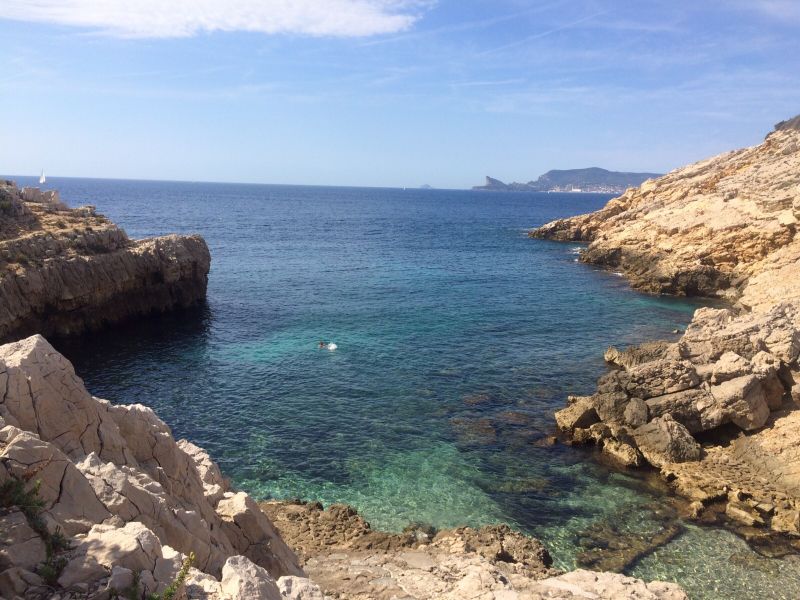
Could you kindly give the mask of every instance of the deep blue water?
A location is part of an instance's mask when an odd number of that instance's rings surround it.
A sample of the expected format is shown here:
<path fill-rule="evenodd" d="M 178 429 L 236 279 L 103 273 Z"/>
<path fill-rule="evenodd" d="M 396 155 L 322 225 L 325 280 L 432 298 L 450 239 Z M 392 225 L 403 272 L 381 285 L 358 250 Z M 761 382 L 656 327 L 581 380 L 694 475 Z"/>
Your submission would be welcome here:
<path fill-rule="evenodd" d="M 53 178 L 49 183 L 70 205 L 94 204 L 135 238 L 171 233 L 201 232 L 213 256 L 207 309 L 143 321 L 109 332 L 58 342 L 94 394 L 121 403 L 140 402 L 154 408 L 176 433 L 206 447 L 236 484 L 259 497 L 301 498 L 354 504 L 376 527 L 398 530 L 413 520 L 441 527 L 506 522 L 543 539 L 562 566 L 571 566 L 584 530 L 594 524 L 613 521 L 620 529 L 645 530 L 658 526 L 650 517 L 657 498 L 634 477 L 605 470 L 588 451 L 537 443 L 554 431 L 552 415 L 570 393 L 589 393 L 605 368 L 601 354 L 606 347 L 669 337 L 690 320 L 696 302 L 634 294 L 621 277 L 576 262 L 576 246 L 529 239 L 525 230 L 555 218 L 599 209 L 610 196 L 582 194 L 503 194 L 454 191 L 303 187 Z M 770 560 L 771 575 L 760 580 L 758 567 L 740 584 L 706 554 L 752 553 L 731 534 L 694 528 L 664 550 L 672 559 L 644 561 L 634 573 L 681 581 L 700 597 L 743 597 L 771 582 L 780 582 L 784 563 Z M 336 353 L 316 349 L 320 338 L 338 343 Z"/>

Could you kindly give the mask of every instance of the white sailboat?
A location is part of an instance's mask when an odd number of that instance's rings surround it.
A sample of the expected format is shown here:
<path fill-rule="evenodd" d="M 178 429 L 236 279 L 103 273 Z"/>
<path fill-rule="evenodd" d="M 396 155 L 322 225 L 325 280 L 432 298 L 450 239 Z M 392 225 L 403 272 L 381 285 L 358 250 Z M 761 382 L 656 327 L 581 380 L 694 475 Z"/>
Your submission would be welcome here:
<path fill-rule="evenodd" d="M 40 184 L 44 184 L 46 182 L 46 178 L 43 170 L 42 170 L 40 175 L 39 182 Z"/>

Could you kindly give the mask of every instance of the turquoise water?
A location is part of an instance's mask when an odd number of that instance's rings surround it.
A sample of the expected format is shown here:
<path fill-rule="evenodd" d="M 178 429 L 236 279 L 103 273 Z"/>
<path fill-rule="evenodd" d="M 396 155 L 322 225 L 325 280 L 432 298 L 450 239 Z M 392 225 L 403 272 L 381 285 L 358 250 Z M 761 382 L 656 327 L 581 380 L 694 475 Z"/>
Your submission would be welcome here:
<path fill-rule="evenodd" d="M 475 192 L 269 186 L 57 179 L 52 183 L 71 204 L 92 203 L 136 237 L 175 232 L 200 232 L 208 240 L 213 258 L 207 307 L 192 313 L 153 319 L 84 338 L 57 341 L 95 394 L 119 402 L 141 402 L 154 408 L 176 433 L 206 447 L 235 483 L 259 497 L 300 498 L 353 504 L 377 527 L 397 531 L 413 520 L 441 527 L 506 522 L 543 539 L 561 567 L 572 567 L 588 529 L 612 521 L 620 530 L 651 531 L 661 526 L 653 511 L 661 500 L 637 478 L 608 471 L 587 451 L 542 443 L 554 431 L 552 414 L 570 393 L 589 393 L 605 368 L 601 354 L 606 347 L 671 336 L 688 322 L 697 303 L 633 294 L 621 278 L 575 262 L 576 247 L 526 238 L 526 229 L 556 218 L 600 208 L 610 196 L 574 194 L 496 194 Z M 752 598 L 726 580 L 730 574 L 741 575 L 745 560 L 726 560 L 725 553 L 749 553 L 736 538 L 723 531 L 691 528 L 661 551 L 669 560 L 640 562 L 634 572 L 682 582 L 698 597 Z M 759 588 L 777 598 L 793 590 L 786 561 L 767 561 L 778 575 Z M 338 343 L 336 353 L 316 349 L 320 338 Z M 697 580 L 711 571 L 721 577 L 713 587 Z"/>

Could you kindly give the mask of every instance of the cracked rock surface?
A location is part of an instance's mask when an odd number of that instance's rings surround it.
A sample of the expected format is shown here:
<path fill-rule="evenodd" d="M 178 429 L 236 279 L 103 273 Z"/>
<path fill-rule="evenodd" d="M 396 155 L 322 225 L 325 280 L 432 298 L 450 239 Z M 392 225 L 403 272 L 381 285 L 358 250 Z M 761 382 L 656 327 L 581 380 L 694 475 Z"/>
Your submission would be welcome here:
<path fill-rule="evenodd" d="M 599 380 L 595 395 L 570 399 L 570 405 L 555 415 L 558 426 L 577 442 L 594 442 L 617 461 L 629 466 L 650 462 L 684 495 L 694 502 L 694 514 L 701 516 L 704 508 L 720 502 L 728 519 L 748 527 L 766 527 L 791 537 L 790 545 L 800 551 L 800 268 L 800 129 L 782 123 L 759 145 L 726 153 L 679 169 L 626 192 L 595 213 L 554 221 L 531 232 L 532 238 L 589 242 L 580 260 L 622 272 L 636 289 L 648 292 L 715 297 L 728 300 L 728 308 L 698 308 L 684 334 L 676 341 L 653 342 L 624 350 L 610 348 L 604 357 L 615 368 Z"/>
<path fill-rule="evenodd" d="M 70 209 L 60 201 L 56 192 L 27 188 L 19 189 L 11 182 L 0 180 L 0 307 L 0 344 L 34 333 L 66 335 L 94 329 L 132 317 L 194 305 L 205 299 L 211 254 L 201 236 L 168 236 L 137 241 L 129 239 L 125 232 L 89 207 Z"/>
<path fill-rule="evenodd" d="M 305 577 L 299 561 L 252 499 L 242 492 L 233 492 L 205 451 L 187 442 L 176 442 L 167 426 L 150 409 L 140 405 L 120 406 L 90 396 L 70 364 L 39 335 L 0 347 L 0 483 L 21 480 L 30 490 L 38 482 L 44 524 L 51 534 L 58 531 L 69 538 L 71 548 L 60 555 L 67 565 L 49 588 L 34 574 L 46 557 L 43 541 L 32 529 L 19 509 L 0 514 L 0 596 L 49 598 L 53 588 L 84 594 L 137 575 L 142 592 L 159 593 L 171 583 L 190 552 L 196 556 L 187 584 L 201 590 L 193 598 L 246 598 L 252 590 L 270 589 L 269 599 L 277 594 L 277 582 L 283 576 Z M 229 584 L 219 580 L 227 572 Z"/>

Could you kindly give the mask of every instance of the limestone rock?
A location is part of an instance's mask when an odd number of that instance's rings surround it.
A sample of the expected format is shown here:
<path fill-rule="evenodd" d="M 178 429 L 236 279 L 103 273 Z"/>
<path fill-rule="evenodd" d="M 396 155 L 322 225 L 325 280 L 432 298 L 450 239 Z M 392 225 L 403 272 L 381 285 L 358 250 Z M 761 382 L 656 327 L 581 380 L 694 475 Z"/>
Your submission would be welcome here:
<path fill-rule="evenodd" d="M 710 387 L 710 393 L 714 398 L 721 417 L 721 423 L 728 421 L 732 422 L 744 430 L 757 429 L 765 424 L 770 414 L 763 388 L 757 378 L 753 374 L 727 381 L 719 385 Z"/>
<path fill-rule="evenodd" d="M 79 582 L 88 583 L 101 578 L 114 567 L 122 567 L 138 573 L 145 570 L 153 571 L 157 559 L 161 557 L 161 543 L 154 533 L 142 524 L 137 522 L 130 522 L 120 529 L 96 524 L 85 537 L 80 540 L 74 551 L 73 557 L 65 568 L 59 580 L 59 584 L 66 589 Z"/>
<path fill-rule="evenodd" d="M 599 393 L 592 397 L 595 410 L 600 419 L 604 422 L 609 423 L 613 423 L 624 422 L 624 414 L 630 400 L 627 394 L 620 390 L 620 377 L 615 372 L 612 377 L 602 377 L 599 383 Z M 607 392 L 608 389 L 613 389 L 616 391 Z"/>
<path fill-rule="evenodd" d="M 571 430 L 572 440 L 600 442 L 610 455 L 626 441 L 616 436 L 614 427 L 622 423 L 636 427 L 632 434 L 645 458 L 661 470 L 680 493 L 696 501 L 711 502 L 723 498 L 729 488 L 745 489 L 756 505 L 729 504 L 729 516 L 782 531 L 793 530 L 793 514 L 800 504 L 800 431 L 791 427 L 799 421 L 784 399 L 800 404 L 800 237 L 796 235 L 800 206 L 800 188 L 795 184 L 800 167 L 800 129 L 780 126 L 759 145 L 719 155 L 679 169 L 614 198 L 598 212 L 552 222 L 530 233 L 532 237 L 590 242 L 580 260 L 624 273 L 633 287 L 646 292 L 723 298 L 729 306 L 699 308 L 678 342 L 654 342 L 620 351 L 612 348 L 605 353 L 606 360 L 621 368 L 600 378 L 592 403 L 602 424 Z M 702 454 L 691 435 L 711 431 Z M 730 423 L 744 433 L 730 443 L 713 444 L 730 436 Z M 776 507 L 772 514 L 757 507 Z"/>
<path fill-rule="evenodd" d="M 632 433 L 639 449 L 650 464 L 658 467 L 668 463 L 677 463 L 700 460 L 701 452 L 700 447 L 685 427 L 676 421 L 669 415 L 664 415 L 636 429 Z"/>
<path fill-rule="evenodd" d="M 800 165 L 799 132 L 792 129 L 772 132 L 762 144 L 717 156 L 676 170 L 656 180 L 651 188 L 645 186 L 627 191 L 598 212 L 550 223 L 530 235 L 557 239 L 577 238 L 590 243 L 580 260 L 623 271 L 636 288 L 649 292 L 688 295 L 725 296 L 731 287 L 749 307 L 773 305 L 775 301 L 797 298 L 800 288 L 791 271 L 778 272 L 789 262 L 786 255 L 797 256 L 797 245 L 791 226 L 786 226 L 784 212 L 797 193 L 786 182 L 792 182 Z"/>
<path fill-rule="evenodd" d="M 231 493 L 217 466 L 203 450 L 186 442 L 178 445 L 167 426 L 148 408 L 140 405 L 118 406 L 90 396 L 68 362 L 39 335 L 0 347 L 0 390 L 4 390 L 0 406 L 0 481 L 15 478 L 39 485 L 39 497 L 44 501 L 43 519 L 51 533 L 58 528 L 69 538 L 73 548 L 59 580 L 62 586 L 80 591 L 85 585 L 109 585 L 107 580 L 114 566 L 140 574 L 140 580 L 154 593 L 167 586 L 180 569 L 186 554 L 195 553 L 197 567 L 209 577 L 196 575 L 196 585 L 212 594 L 226 560 L 242 551 L 259 566 L 274 570 L 274 576 L 303 574 L 297 558 L 281 539 L 272 524 L 245 493 Z M 44 558 L 41 541 L 35 536 L 16 510 L 0 518 L 4 540 L 0 554 L 0 568 L 17 564 L 31 569 Z"/>
<path fill-rule="evenodd" d="M 636 346 L 632 346 L 621 351 L 614 347 L 609 348 L 604 355 L 604 359 L 608 362 L 626 369 L 630 369 L 639 365 L 661 359 L 666 358 L 671 346 L 668 342 L 662 341 L 649 342 Z"/>
<path fill-rule="evenodd" d="M 120 593 L 132 587 L 134 583 L 134 572 L 130 569 L 119 566 L 112 566 L 110 577 L 107 585 L 107 589 Z"/>
<path fill-rule="evenodd" d="M 158 583 L 162 583 L 168 585 L 175 580 L 183 565 L 186 556 L 176 551 L 167 544 L 162 547 L 162 556 L 156 559 L 153 574 L 154 578 Z"/>
<path fill-rule="evenodd" d="M 281 578 L 277 581 L 277 585 L 283 599 L 288 600 L 325 600 L 322 590 L 315 584 L 308 579 L 294 576 L 286 576 Z"/>
<path fill-rule="evenodd" d="M 210 260 L 208 248 L 200 236 L 170 236 L 138 241 L 130 240 L 124 232 L 105 218 L 87 209 L 71 210 L 58 200 L 57 192 L 42 192 L 34 188 L 19 189 L 10 182 L 0 182 L 0 196 L 10 206 L 11 214 L 4 214 L 0 228 L 0 263 L 5 273 L 0 282 L 0 343 L 35 333 L 50 334 L 69 334 L 95 328 L 131 317 L 197 304 L 205 298 Z"/>
<path fill-rule="evenodd" d="M 295 555 L 283 541 L 277 531 L 264 513 L 260 511 L 252 498 L 243 492 L 229 495 L 219 502 L 216 509 L 222 520 L 224 530 L 238 552 L 248 557 L 267 568 L 270 573 L 277 577 L 288 575 L 302 576 L 303 572 Z"/>
<path fill-rule="evenodd" d="M 598 599 L 603 598 L 618 600 L 688 600 L 688 597 L 678 585 L 660 582 L 649 583 L 622 575 L 581 570 L 577 570 L 560 576 L 540 581 L 540 586 L 543 598 L 594 598 Z"/>
<path fill-rule="evenodd" d="M 38 575 L 30 571 L 17 567 L 11 567 L 0 572 L 0 597 L 9 599 L 21 597 L 28 591 L 33 589 L 40 588 L 44 585 L 43 579 Z"/>
<path fill-rule="evenodd" d="M 772 528 L 779 532 L 786 533 L 791 535 L 800 537 L 800 510 L 794 510 L 791 509 L 778 511 L 772 519 L 771 524 Z"/>
<path fill-rule="evenodd" d="M 24 514 L 19 510 L 12 510 L 8 513 L 0 517 L 0 571 L 13 567 L 19 567 L 26 570 L 33 571 L 46 557 L 46 547 L 39 534 L 31 528 Z"/>
<path fill-rule="evenodd" d="M 0 478 L 13 477 L 29 481 L 29 487 L 36 481 L 40 482 L 39 498 L 44 502 L 44 516 L 52 530 L 57 524 L 67 536 L 88 531 L 96 523 L 101 522 L 111 515 L 95 496 L 91 486 L 72 462 L 55 445 L 41 440 L 34 434 L 9 425 L 0 429 Z"/>
<path fill-rule="evenodd" d="M 609 439 L 602 444 L 602 451 L 617 462 L 625 466 L 634 467 L 642 466 L 644 462 L 642 455 L 638 449 L 628 443 L 622 442 L 616 439 Z"/>
<path fill-rule="evenodd" d="M 626 372 L 626 377 L 622 378 L 621 385 L 628 396 L 640 398 L 644 400 L 654 397 L 680 392 L 695 387 L 699 384 L 699 378 L 695 368 L 689 361 L 656 360 L 635 367 Z"/>
<path fill-rule="evenodd" d="M 586 428 L 599 420 L 598 416 L 590 398 L 578 398 L 574 402 L 564 409 L 557 412 L 555 416 L 558 426 L 561 430 L 571 431 L 577 428 Z"/>
<path fill-rule="evenodd" d="M 764 521 L 756 510 L 740 502 L 732 501 L 726 505 L 726 509 L 725 511 L 727 516 L 748 526 L 760 525 L 764 525 Z"/>
<path fill-rule="evenodd" d="M 228 559 L 222 569 L 221 591 L 232 600 L 248 600 L 252 599 L 267 600 L 281 600 L 281 594 L 275 581 L 265 569 L 256 565 L 246 557 L 236 556 Z"/>
<path fill-rule="evenodd" d="M 90 452 L 95 452 L 105 459 L 123 463 L 130 461 L 130 455 L 126 456 L 123 450 L 125 443 L 114 421 L 109 417 L 105 406 L 93 400 L 67 360 L 62 356 L 39 334 L 29 338 L 4 346 L 0 361 L 0 377 L 6 391 L 3 402 L 4 418 L 21 429 L 35 433 L 44 441 L 53 441 L 64 454 L 70 457 L 82 456 Z"/>
<path fill-rule="evenodd" d="M 715 384 L 720 384 L 731 379 L 747 375 L 750 371 L 751 366 L 747 360 L 734 352 L 729 351 L 721 355 L 718 361 L 713 364 L 713 369 L 710 380 Z"/>
<path fill-rule="evenodd" d="M 462 600 L 467 597 L 488 600 L 523 600 L 543 598 L 613 598 L 686 599 L 679 587 L 673 584 L 646 583 L 632 578 L 612 574 L 583 572 L 567 577 L 544 564 L 549 558 L 537 542 L 503 527 L 474 529 L 464 528 L 441 532 L 431 541 L 420 542 L 402 534 L 381 534 L 362 527 L 355 537 L 343 535 L 341 527 L 318 527 L 319 520 L 335 518 L 343 527 L 353 523 L 353 515 L 342 511 L 329 512 L 314 504 L 270 502 L 263 505 L 290 544 L 300 541 L 304 546 L 305 568 L 325 596 L 314 595 L 308 597 L 363 598 L 373 600 L 431 600 Z M 277 582 L 288 599 L 284 582 L 290 578 L 283 578 Z M 312 542 L 307 539 L 310 529 L 316 533 Z"/>
<path fill-rule="evenodd" d="M 202 481 L 205 495 L 213 507 L 221 500 L 225 492 L 229 490 L 229 485 L 222 475 L 218 465 L 212 461 L 210 457 L 206 451 L 186 440 L 180 440 L 178 443 L 179 448 L 185 452 L 194 462 Z"/>
<path fill-rule="evenodd" d="M 186 591 L 186 596 L 191 599 L 208 600 L 228 600 L 224 595 L 222 590 L 221 583 L 212 576 L 197 569 L 191 568 L 184 584 L 184 588 Z"/>
<path fill-rule="evenodd" d="M 623 414 L 624 422 L 633 427 L 637 427 L 645 424 L 649 419 L 649 411 L 648 406 L 641 398 L 633 398 L 627 405 Z"/>

